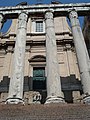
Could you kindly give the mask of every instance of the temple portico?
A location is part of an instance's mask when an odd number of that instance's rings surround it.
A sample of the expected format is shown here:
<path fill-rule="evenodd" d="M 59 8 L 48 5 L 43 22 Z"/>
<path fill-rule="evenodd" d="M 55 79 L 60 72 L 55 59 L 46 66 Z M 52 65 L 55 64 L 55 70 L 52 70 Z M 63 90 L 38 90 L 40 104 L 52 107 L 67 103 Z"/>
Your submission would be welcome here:
<path fill-rule="evenodd" d="M 47 95 L 45 104 L 50 103 L 65 103 L 64 95 L 62 89 L 61 75 L 61 71 L 58 69 L 62 69 L 60 65 L 60 68 L 59 66 L 57 51 L 57 42 L 55 30 L 54 21 L 54 17 L 60 17 L 64 16 L 65 17 L 69 16 L 71 27 L 73 39 L 73 41 L 75 48 L 80 75 L 83 91 L 83 102 L 86 103 L 90 103 L 90 70 L 89 65 L 90 67 L 90 61 L 87 49 L 78 18 L 78 15 L 83 16 L 87 15 L 90 9 L 89 4 L 90 6 L 90 2 L 86 4 L 72 4 L 74 5 L 69 4 L 69 5 L 65 7 L 65 4 L 59 4 L 55 5 L 51 4 L 52 5 L 28 6 L 18 6 L 10 8 L 9 7 L 5 8 L 0 8 L 0 18 L 0 29 L 1 29 L 4 22 L 4 18 L 11 19 L 18 19 L 17 31 L 16 36 L 16 40 L 15 44 L 13 60 L 13 64 L 11 72 L 11 76 L 10 80 L 9 91 L 6 103 L 13 104 L 23 103 L 23 91 L 24 77 L 25 59 L 25 55 L 27 36 L 27 28 L 28 18 L 33 19 L 33 14 L 40 14 L 40 15 L 44 20 L 44 22 L 40 21 L 41 20 L 36 20 L 36 26 L 41 26 L 42 28 L 40 31 L 41 33 L 43 28 L 42 25 L 45 21 L 45 37 L 46 59 L 46 68 L 47 78 L 46 85 Z M 35 63 L 32 64 L 34 72 L 38 69 Z M 44 70 L 44 66 L 43 68 L 42 65 L 40 69 Z M 44 61 L 44 56 L 41 61 L 41 62 Z M 63 62 L 59 63 L 62 64 Z M 38 31 L 38 29 L 35 30 Z M 72 8 L 70 7 L 73 6 Z M 33 28 L 34 29 L 35 25 Z"/>

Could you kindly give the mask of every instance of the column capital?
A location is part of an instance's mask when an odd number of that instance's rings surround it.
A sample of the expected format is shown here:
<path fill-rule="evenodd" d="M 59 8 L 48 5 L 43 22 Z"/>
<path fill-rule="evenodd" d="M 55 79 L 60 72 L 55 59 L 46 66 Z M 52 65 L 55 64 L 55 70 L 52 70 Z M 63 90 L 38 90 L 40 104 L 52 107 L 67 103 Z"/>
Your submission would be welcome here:
<path fill-rule="evenodd" d="M 4 19 L 4 16 L 1 12 L 0 14 L 0 22 L 2 23 L 6 22 L 6 19 Z"/>
<path fill-rule="evenodd" d="M 28 14 L 25 12 L 23 11 L 19 14 L 18 19 L 18 29 L 26 27 L 25 29 L 27 29 L 26 25 L 24 24 L 27 24 L 28 20 Z"/>
<path fill-rule="evenodd" d="M 48 9 L 44 12 L 46 13 L 49 12 L 54 13 L 54 10 L 50 9 Z"/>
<path fill-rule="evenodd" d="M 5 23 L 4 16 L 1 12 L 0 14 L 0 30 L 3 26 L 4 21 Z"/>
<path fill-rule="evenodd" d="M 76 10 L 74 9 L 70 11 L 69 12 L 69 18 L 78 18 L 78 15 Z"/>
<path fill-rule="evenodd" d="M 28 12 L 22 11 L 19 13 L 19 15 L 23 13 L 27 15 L 28 15 Z"/>
<path fill-rule="evenodd" d="M 4 17 L 4 16 L 1 12 L 0 14 L 0 22 L 2 22 Z"/>
<path fill-rule="evenodd" d="M 74 9 L 72 9 L 69 13 L 69 17 L 71 24 L 72 27 L 79 26 L 80 26 L 79 19 L 78 18 L 78 14 L 76 10 Z"/>
<path fill-rule="evenodd" d="M 24 11 L 21 11 L 23 12 L 19 13 L 19 19 L 22 20 L 28 21 L 28 13 Z"/>
<path fill-rule="evenodd" d="M 45 19 L 53 19 L 53 15 L 54 11 L 49 9 L 45 11 Z"/>

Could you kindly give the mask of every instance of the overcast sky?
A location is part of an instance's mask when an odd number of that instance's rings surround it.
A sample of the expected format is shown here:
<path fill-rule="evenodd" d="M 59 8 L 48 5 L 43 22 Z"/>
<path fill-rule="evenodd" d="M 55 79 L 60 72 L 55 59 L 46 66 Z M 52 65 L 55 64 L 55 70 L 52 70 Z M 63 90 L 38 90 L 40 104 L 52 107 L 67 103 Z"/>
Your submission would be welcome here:
<path fill-rule="evenodd" d="M 0 7 L 9 6 L 15 6 L 21 2 L 25 2 L 24 1 L 28 3 L 29 5 L 32 4 L 38 4 L 36 3 L 41 2 L 43 4 L 50 4 L 51 2 L 52 1 L 59 1 L 64 4 L 65 3 L 85 3 L 90 2 L 90 0 L 4 0 L 0 0 Z M 2 30 L 4 32 L 6 32 L 8 28 L 9 25 L 10 27 L 10 22 L 7 22 L 7 24 L 5 24 Z M 83 25 L 83 18 L 80 18 L 80 21 L 82 27 Z"/>

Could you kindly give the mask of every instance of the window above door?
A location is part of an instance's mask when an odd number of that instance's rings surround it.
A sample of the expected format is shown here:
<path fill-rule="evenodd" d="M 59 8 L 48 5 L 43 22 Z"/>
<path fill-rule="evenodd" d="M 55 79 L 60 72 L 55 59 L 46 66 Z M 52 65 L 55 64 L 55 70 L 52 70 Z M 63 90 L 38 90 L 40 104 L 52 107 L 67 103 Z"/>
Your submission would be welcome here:
<path fill-rule="evenodd" d="M 43 19 L 36 19 L 32 20 L 32 31 L 30 32 L 38 34 L 43 33 L 45 33 L 45 23 Z"/>
<path fill-rule="evenodd" d="M 43 21 L 36 21 L 35 24 L 35 29 L 36 27 L 35 32 L 43 32 Z"/>

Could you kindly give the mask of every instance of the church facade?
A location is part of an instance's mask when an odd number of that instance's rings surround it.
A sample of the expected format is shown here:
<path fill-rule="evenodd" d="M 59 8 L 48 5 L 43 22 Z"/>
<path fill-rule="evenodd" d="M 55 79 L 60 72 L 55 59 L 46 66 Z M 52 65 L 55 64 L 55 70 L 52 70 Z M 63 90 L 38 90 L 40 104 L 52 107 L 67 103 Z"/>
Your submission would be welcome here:
<path fill-rule="evenodd" d="M 19 14 L 18 18 L 13 19 L 11 25 L 9 29 L 5 34 L 1 33 L 0 38 L 0 102 L 14 102 L 14 100 L 19 99 L 20 101 L 24 100 L 24 102 L 29 104 L 32 103 L 37 103 L 62 102 L 73 103 L 81 102 L 82 100 L 82 96 L 84 92 L 83 87 L 84 81 L 82 85 L 82 83 L 80 73 L 84 71 L 80 68 L 81 66 L 79 56 L 77 55 L 78 49 L 75 45 L 76 43 L 74 42 L 75 36 L 73 37 L 72 31 L 68 24 L 67 19 L 66 17 L 58 16 L 54 16 L 54 15 L 53 11 L 49 10 L 45 12 L 45 16 L 43 16 L 39 13 L 28 16 L 27 13 L 23 12 Z M 73 18 L 72 17 L 73 11 L 69 19 Z M 73 21 L 71 20 L 72 25 Z M 75 16 L 76 18 L 76 13 Z M 78 37 L 78 32 L 77 35 Z"/>

